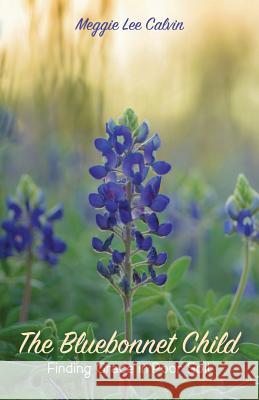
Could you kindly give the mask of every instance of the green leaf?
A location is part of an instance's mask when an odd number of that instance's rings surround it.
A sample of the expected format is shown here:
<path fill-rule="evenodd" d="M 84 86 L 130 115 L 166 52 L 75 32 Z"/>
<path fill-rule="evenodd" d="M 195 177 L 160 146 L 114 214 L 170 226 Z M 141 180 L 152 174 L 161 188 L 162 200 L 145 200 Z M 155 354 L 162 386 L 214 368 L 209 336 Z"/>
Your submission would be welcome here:
<path fill-rule="evenodd" d="M 133 303 L 133 311 L 134 315 L 137 315 L 143 313 L 145 310 L 149 309 L 157 304 L 161 302 L 161 296 L 151 296 L 137 301 Z"/>
<path fill-rule="evenodd" d="M 233 297 L 233 295 L 229 294 L 224 296 L 219 300 L 219 301 L 216 307 L 216 313 L 219 314 L 223 313 L 224 312 L 230 307 Z"/>
<path fill-rule="evenodd" d="M 92 327 L 92 329 L 97 327 L 97 324 L 96 324 L 92 322 L 86 321 L 88 322 L 82 322 L 76 325 L 73 330 L 79 335 L 83 333 L 84 332 L 88 332 L 89 325 L 90 326 Z"/>
<path fill-rule="evenodd" d="M 242 343 L 239 347 L 239 351 L 250 360 L 259 361 L 259 346 L 258 344 L 250 343 Z"/>
<path fill-rule="evenodd" d="M 185 309 L 191 313 L 194 317 L 199 318 L 200 318 L 204 311 L 204 308 L 198 305 L 194 304 L 187 304 L 185 307 Z"/>
<path fill-rule="evenodd" d="M 53 336 L 53 331 L 51 327 L 47 326 L 45 327 L 41 330 L 41 335 L 40 337 L 42 341 L 44 341 L 50 339 L 52 340 Z"/>
<path fill-rule="evenodd" d="M 22 337 L 20 333 L 27 332 L 37 332 L 42 329 L 42 325 L 41 323 L 37 323 L 33 322 L 35 323 L 17 324 L 16 324 L 7 328 L 1 329 L 0 332 L 0 340 L 5 340 L 9 341 L 20 342 Z"/>
<path fill-rule="evenodd" d="M 165 286 L 165 289 L 170 292 L 173 289 L 178 285 L 186 272 L 190 266 L 191 258 L 187 256 L 185 256 L 178 259 L 172 264 L 168 270 L 168 279 Z"/>
<path fill-rule="evenodd" d="M 58 335 L 57 331 L 57 327 L 55 321 L 52 319 L 50 318 L 46 320 L 45 319 L 44 326 L 50 328 L 51 332 L 54 336 L 57 336 Z"/>
<path fill-rule="evenodd" d="M 136 290 L 135 296 L 138 297 L 151 297 L 157 295 L 161 295 L 163 294 L 161 288 L 153 285 L 146 285 L 148 286 L 143 286 Z"/>
<path fill-rule="evenodd" d="M 60 323 L 58 327 L 58 331 L 61 336 L 70 331 L 72 331 L 75 325 L 80 322 L 80 318 L 76 315 L 73 315 L 66 318 Z"/>
<path fill-rule="evenodd" d="M 16 352 L 17 351 L 15 346 L 12 344 L 4 341 L 0 341 L 0 360 L 6 360 L 10 357 L 12 358 L 13 356 Z"/>
<path fill-rule="evenodd" d="M 89 325 L 87 331 L 87 338 L 90 343 L 92 340 L 95 340 L 95 336 L 94 331 L 92 325 Z"/>

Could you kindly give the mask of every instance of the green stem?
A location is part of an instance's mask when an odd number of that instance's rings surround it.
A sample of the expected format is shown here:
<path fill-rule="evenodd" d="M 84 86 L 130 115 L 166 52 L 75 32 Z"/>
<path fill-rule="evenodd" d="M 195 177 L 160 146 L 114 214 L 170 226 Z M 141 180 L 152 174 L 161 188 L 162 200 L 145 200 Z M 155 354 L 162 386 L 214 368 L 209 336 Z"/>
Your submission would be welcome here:
<path fill-rule="evenodd" d="M 233 317 L 239 306 L 244 290 L 246 286 L 249 272 L 249 241 L 247 240 L 245 241 L 244 256 L 244 262 L 243 269 L 239 283 L 238 288 L 236 292 L 230 308 L 227 314 L 220 331 L 220 336 L 224 334 L 225 332 L 229 327 L 231 320 Z"/>
<path fill-rule="evenodd" d="M 124 299 L 124 313 L 125 331 L 125 339 L 129 342 L 133 341 L 132 340 L 132 311 L 131 298 L 129 297 Z"/>
<path fill-rule="evenodd" d="M 130 289 L 129 293 L 125 293 L 123 300 L 124 302 L 124 311 L 125 333 L 125 338 L 128 342 L 132 342 L 132 290 Z M 131 289 L 132 281 L 132 277 L 131 254 L 131 224 L 130 222 L 126 225 L 125 234 L 125 261 L 124 265 L 125 271 L 125 275 L 129 283 Z M 132 192 L 131 184 L 129 181 L 126 187 L 127 193 L 127 197 L 130 207 L 131 205 L 132 195 L 131 190 Z"/>
<path fill-rule="evenodd" d="M 23 297 L 20 314 L 20 322 L 23 323 L 27 321 L 28 319 L 28 314 L 31 297 L 31 285 L 32 265 L 33 258 L 32 256 L 32 252 L 30 248 L 28 252 L 28 257 L 26 269 L 25 284 L 24 288 Z"/>

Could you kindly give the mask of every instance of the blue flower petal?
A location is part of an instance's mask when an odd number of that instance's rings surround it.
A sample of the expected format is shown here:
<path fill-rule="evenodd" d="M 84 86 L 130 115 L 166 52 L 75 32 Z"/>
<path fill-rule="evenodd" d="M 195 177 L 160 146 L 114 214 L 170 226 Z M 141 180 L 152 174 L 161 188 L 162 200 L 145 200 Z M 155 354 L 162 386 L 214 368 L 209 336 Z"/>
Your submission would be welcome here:
<path fill-rule="evenodd" d="M 7 235 L 3 235 L 5 236 L 0 237 L 0 259 L 5 259 L 11 256 L 12 256 L 13 252 L 12 251 L 12 244 L 9 236 Z"/>
<path fill-rule="evenodd" d="M 52 249 L 51 249 L 53 253 L 60 254 L 64 253 L 66 251 L 67 247 L 66 243 L 62 240 L 56 237 L 53 237 Z"/>
<path fill-rule="evenodd" d="M 103 244 L 102 240 L 98 239 L 100 238 L 94 237 L 93 237 L 92 241 L 92 245 L 93 249 L 97 251 L 98 252 L 102 252 L 103 250 Z"/>
<path fill-rule="evenodd" d="M 148 143 L 144 145 L 144 155 L 145 159 L 148 164 L 152 164 L 155 160 L 155 156 L 154 158 L 153 152 L 159 149 L 160 145 L 160 139 L 158 134 L 155 134 L 152 138 Z"/>
<path fill-rule="evenodd" d="M 157 174 L 162 175 L 167 174 L 171 169 L 171 165 L 168 163 L 164 161 L 157 161 L 152 164 L 153 171 L 154 170 Z"/>
<path fill-rule="evenodd" d="M 134 184 L 139 185 L 145 178 L 148 170 L 147 169 L 144 164 L 144 159 L 142 154 L 140 153 L 130 153 L 124 158 L 123 162 L 122 167 L 124 174 L 130 178 Z"/>
<path fill-rule="evenodd" d="M 118 154 L 121 154 L 132 147 L 132 135 L 130 131 L 127 127 L 123 125 L 118 125 L 120 126 L 116 126 L 113 130 L 113 144 L 115 149 Z M 122 138 L 122 142 L 118 141 Z"/>
<path fill-rule="evenodd" d="M 251 211 L 246 209 L 242 209 L 239 213 L 238 215 L 237 224 L 237 232 L 246 236 L 247 237 L 251 236 L 254 231 L 254 226 L 253 217 Z"/>
<path fill-rule="evenodd" d="M 157 258 L 157 253 L 155 247 L 152 247 L 148 253 L 147 258 L 150 265 L 151 263 L 151 265 L 155 263 Z"/>
<path fill-rule="evenodd" d="M 64 209 L 62 204 L 58 204 L 58 205 L 49 211 L 47 215 L 47 220 L 51 222 L 59 220 L 63 218 L 64 213 Z M 44 213 L 44 211 L 42 208 L 42 213 Z"/>
<path fill-rule="evenodd" d="M 124 276 L 120 283 L 120 286 L 125 294 L 128 294 L 130 290 L 130 284 L 127 278 Z"/>
<path fill-rule="evenodd" d="M 102 138 L 98 138 L 96 139 L 95 140 L 95 145 L 96 149 L 104 154 L 110 151 L 111 150 L 111 146 L 109 142 L 106 139 Z"/>
<path fill-rule="evenodd" d="M 232 221 L 228 220 L 227 219 L 224 223 L 224 233 L 227 235 L 229 235 L 235 232 L 235 226 Z"/>
<path fill-rule="evenodd" d="M 149 273 L 152 280 L 156 278 L 156 273 L 152 265 L 151 264 L 148 268 Z"/>
<path fill-rule="evenodd" d="M 161 212 L 165 210 L 170 201 L 170 200 L 167 196 L 158 194 L 152 203 L 151 208 L 153 211 L 157 212 Z"/>
<path fill-rule="evenodd" d="M 160 266 L 166 263 L 167 259 L 167 254 L 166 252 L 162 252 L 158 254 L 156 259 L 155 264 L 156 266 Z"/>
<path fill-rule="evenodd" d="M 157 231 L 159 227 L 159 222 L 157 217 L 155 213 L 151 213 L 151 214 L 147 216 L 147 221 L 149 228 L 151 232 L 157 232 Z"/>
<path fill-rule="evenodd" d="M 146 272 L 143 272 L 141 279 L 142 283 L 143 282 L 147 280 L 147 276 Z"/>
<path fill-rule="evenodd" d="M 161 181 L 162 180 L 161 176 L 156 176 L 152 178 L 151 178 L 147 184 L 151 186 L 153 191 L 154 196 L 155 198 L 158 194 L 160 189 Z"/>
<path fill-rule="evenodd" d="M 108 224 L 108 222 L 107 217 L 104 216 L 100 214 L 97 214 L 96 217 L 96 223 L 100 229 L 105 230 L 109 229 Z"/>
<path fill-rule="evenodd" d="M 112 137 L 114 132 L 114 128 L 116 127 L 116 124 L 113 119 L 110 119 L 106 124 L 106 133 L 108 134 L 110 138 Z"/>
<path fill-rule="evenodd" d="M 235 201 L 234 197 L 233 195 L 228 198 L 226 203 L 225 206 L 225 210 L 229 217 L 235 220 L 238 218 L 238 212 Z"/>
<path fill-rule="evenodd" d="M 158 236 L 162 236 L 160 237 L 166 236 L 170 234 L 172 230 L 172 224 L 170 223 L 164 223 L 160 225 L 157 232 Z"/>
<path fill-rule="evenodd" d="M 137 137 L 136 135 L 135 143 L 143 143 L 146 139 L 148 135 L 149 131 L 148 123 L 144 122 L 139 126 L 138 130 Z"/>
<path fill-rule="evenodd" d="M 45 211 L 43 208 L 37 207 L 31 211 L 31 213 L 30 217 L 32 226 L 36 227 L 40 229 L 42 225 L 41 221 L 41 217 L 44 213 Z M 56 214 L 56 216 L 54 211 L 54 220 L 53 217 L 50 213 L 50 220 L 48 216 L 47 217 L 47 221 L 51 222 L 55 221 L 55 215 L 57 220 L 60 215 L 60 211 L 58 209 Z"/>
<path fill-rule="evenodd" d="M 30 243 L 31 241 L 31 236 L 29 228 L 26 227 L 22 225 L 17 225 L 19 226 L 15 226 L 13 233 L 12 240 L 13 247 L 14 247 L 16 251 L 20 253 L 26 249 Z"/>
<path fill-rule="evenodd" d="M 108 212 L 113 213 L 115 213 L 117 210 L 117 204 L 116 202 L 112 200 L 109 200 L 105 202 L 105 206 Z"/>
<path fill-rule="evenodd" d="M 108 268 L 110 275 L 120 274 L 119 273 L 120 269 L 118 265 L 114 264 L 110 259 L 108 266 Z"/>
<path fill-rule="evenodd" d="M 109 215 L 108 213 L 103 215 L 101 214 L 97 214 L 96 217 L 96 223 L 99 227 L 100 229 L 104 230 L 108 230 L 113 228 L 116 224 L 117 223 L 116 218 L 114 215 Z"/>
<path fill-rule="evenodd" d="M 105 167 L 100 165 L 96 165 L 98 166 L 94 166 L 89 169 L 89 173 L 96 179 L 100 179 L 104 178 L 107 174 L 107 171 Z"/>
<path fill-rule="evenodd" d="M 141 283 L 142 279 L 141 281 L 141 276 L 139 274 L 136 270 L 133 270 L 133 281 L 136 285 Z"/>
<path fill-rule="evenodd" d="M 105 164 L 105 168 L 109 170 L 116 168 L 117 164 L 117 157 L 114 151 L 110 150 L 103 154 L 103 155 L 106 160 Z"/>
<path fill-rule="evenodd" d="M 150 236 L 146 237 L 145 237 L 140 233 L 142 232 L 136 231 L 135 234 L 136 242 L 138 249 L 142 250 L 147 251 L 151 248 L 152 244 L 152 238 Z"/>
<path fill-rule="evenodd" d="M 8 197 L 6 201 L 7 207 L 9 210 L 13 212 L 13 216 L 14 220 L 18 220 L 21 217 L 22 213 L 22 209 L 18 202 L 14 201 L 12 198 Z"/>
<path fill-rule="evenodd" d="M 161 275 L 157 275 L 154 279 L 153 277 L 152 282 L 159 286 L 161 286 L 165 284 L 167 280 L 167 275 L 165 274 L 159 274 Z"/>
<path fill-rule="evenodd" d="M 105 251 L 107 251 L 111 245 L 112 242 L 114 237 L 114 234 L 111 234 L 104 242 L 103 247 Z"/>
<path fill-rule="evenodd" d="M 127 224 L 132 221 L 131 209 L 129 204 L 128 200 L 123 200 L 119 202 L 119 210 L 120 218 L 123 224 Z"/>
<path fill-rule="evenodd" d="M 153 199 L 153 191 L 151 185 L 149 185 L 147 184 L 143 189 L 141 193 L 141 198 L 142 202 L 145 206 L 150 207 L 152 205 Z"/>
<path fill-rule="evenodd" d="M 37 249 L 37 254 L 39 259 L 46 262 L 52 266 L 55 266 L 58 262 L 58 257 L 50 252 L 48 250 L 44 245 L 39 245 Z"/>
<path fill-rule="evenodd" d="M 125 253 L 124 252 L 120 252 L 116 250 L 114 250 L 112 254 L 112 258 L 114 263 L 116 264 L 120 264 L 123 260 L 125 256 Z"/>
<path fill-rule="evenodd" d="M 96 208 L 100 208 L 104 207 L 105 201 L 104 202 L 104 197 L 102 195 L 95 193 L 91 193 L 89 196 L 89 202 L 92 207 Z"/>
<path fill-rule="evenodd" d="M 142 243 L 142 250 L 147 251 L 151 248 L 152 244 L 152 238 L 149 236 L 145 238 Z"/>
<path fill-rule="evenodd" d="M 99 261 L 97 264 L 97 270 L 99 273 L 99 274 L 108 279 L 110 278 L 110 274 L 108 269 L 104 266 L 102 262 Z"/>

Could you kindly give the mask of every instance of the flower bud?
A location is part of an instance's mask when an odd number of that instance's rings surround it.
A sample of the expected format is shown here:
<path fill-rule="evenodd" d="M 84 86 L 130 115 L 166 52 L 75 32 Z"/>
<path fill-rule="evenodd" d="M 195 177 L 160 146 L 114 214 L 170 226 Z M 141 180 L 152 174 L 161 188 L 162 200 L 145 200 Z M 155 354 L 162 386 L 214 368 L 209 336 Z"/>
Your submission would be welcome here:
<path fill-rule="evenodd" d="M 44 326 L 45 327 L 47 327 L 51 329 L 53 333 L 53 336 L 57 337 L 58 336 L 57 331 L 57 327 L 53 319 L 47 319 L 46 321 L 45 319 Z"/>
<path fill-rule="evenodd" d="M 240 209 L 250 209 L 252 204 L 253 198 L 253 190 L 249 182 L 246 177 L 242 174 L 241 173 L 238 177 L 235 189 L 233 195 L 236 203 Z"/>
<path fill-rule="evenodd" d="M 33 206 L 37 205 L 40 201 L 42 197 L 42 193 L 38 186 L 37 186 L 29 175 L 23 175 L 20 180 L 17 187 L 17 196 L 20 201 L 24 202 L 28 201 L 31 206 Z"/>
<path fill-rule="evenodd" d="M 178 319 L 175 313 L 172 309 L 170 309 L 167 314 L 167 325 L 168 329 L 172 335 L 172 333 L 173 333 L 179 328 L 179 324 Z"/>

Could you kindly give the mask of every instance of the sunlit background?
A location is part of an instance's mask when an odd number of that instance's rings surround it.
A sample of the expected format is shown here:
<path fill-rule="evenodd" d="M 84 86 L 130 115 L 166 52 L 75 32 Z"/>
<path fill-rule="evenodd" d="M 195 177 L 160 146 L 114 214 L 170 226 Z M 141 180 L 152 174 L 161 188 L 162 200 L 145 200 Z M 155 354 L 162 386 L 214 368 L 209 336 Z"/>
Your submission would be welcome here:
<path fill-rule="evenodd" d="M 136 109 L 141 118 L 147 118 L 154 130 L 158 130 L 165 139 L 175 164 L 185 169 L 199 166 L 212 179 L 220 173 L 234 178 L 238 168 L 249 172 L 254 180 L 258 182 L 256 170 L 258 166 L 255 150 L 258 145 L 258 91 L 259 87 L 258 76 L 259 38 L 258 29 L 259 6 L 257 0 L 247 1 L 179 1 L 165 0 L 158 2 L 153 0 L 124 2 L 113 0 L 88 1 L 80 0 L 59 0 L 55 1 L 39 0 L 0 1 L 1 29 L 0 45 L 1 87 L 1 106 L 15 113 L 20 129 L 24 132 L 23 141 L 44 140 L 58 141 L 61 146 L 68 142 L 69 146 L 86 153 L 89 139 L 102 131 L 104 123 L 110 115 L 116 116 L 129 105 Z M 112 19 L 122 21 L 126 18 L 143 21 L 154 15 L 159 21 L 168 18 L 184 21 L 185 30 L 156 32 L 143 30 L 139 32 L 107 32 L 103 38 L 92 38 L 89 32 L 74 30 L 77 21 L 81 16 L 102 21 Z"/>
<path fill-rule="evenodd" d="M 179 232 L 166 243 L 172 260 L 174 255 L 191 254 L 193 258 L 193 268 L 185 283 L 185 289 L 177 293 L 181 307 L 187 301 L 203 301 L 200 284 L 204 290 L 213 287 L 217 293 L 222 294 L 233 290 L 240 272 L 240 248 L 238 239 L 226 239 L 223 234 L 223 203 L 233 189 L 238 172 L 245 173 L 255 188 L 259 189 L 259 4 L 257 0 L 209 0 L 132 0 L 128 1 L 112 0 L 0 0 L 0 215 L 4 214 L 4 199 L 8 193 L 13 193 L 21 173 L 29 173 L 46 192 L 50 202 L 63 201 L 66 207 L 67 221 L 61 230 L 70 244 L 68 253 L 58 271 L 43 273 L 43 280 L 52 295 L 42 298 L 40 288 L 34 312 L 48 317 L 50 312 L 61 319 L 62 314 L 75 312 L 83 319 L 96 319 L 104 331 L 112 331 L 110 324 L 117 324 L 116 311 L 107 322 L 107 309 L 119 310 L 119 306 L 105 291 L 101 292 L 105 285 L 95 272 L 96 257 L 90 249 L 93 216 L 87 205 L 87 193 L 95 187 L 87 172 L 88 166 L 97 159 L 92 143 L 94 136 L 105 135 L 104 124 L 111 117 L 117 118 L 129 105 L 138 113 L 140 120 L 147 119 L 152 131 L 160 133 L 162 140 L 162 156 L 173 164 L 174 172 L 165 187 L 169 195 L 174 195 L 171 214 L 176 224 L 184 221 Z M 79 17 L 88 17 L 95 21 L 132 19 L 143 21 L 152 16 L 161 21 L 167 18 L 184 22 L 185 31 L 169 31 L 107 32 L 102 38 L 90 36 L 90 32 L 74 30 Z M 258 292 L 259 270 L 254 266 L 243 321 L 249 334 L 254 336 L 258 328 Z M 156 317 L 160 322 L 157 334 L 163 333 L 165 314 L 154 312 L 139 321 L 139 333 L 148 335 Z M 188 217 L 188 207 L 193 201 L 197 202 L 202 214 L 202 222 L 193 216 Z M 8 307 L 14 307 L 15 300 L 8 295 L 8 302 L 0 310 L 6 316 Z M 95 307 L 90 303 L 97 292 Z M 196 180 L 203 189 L 196 190 Z"/>

